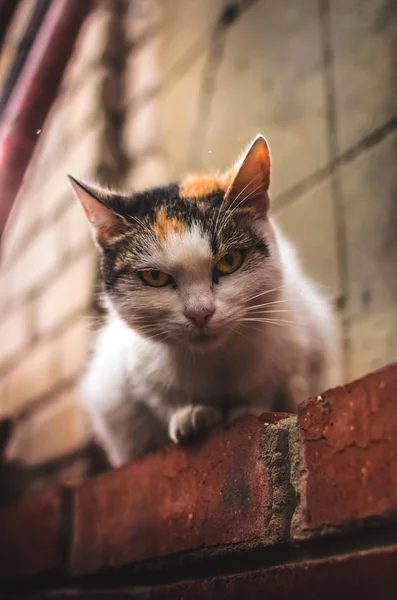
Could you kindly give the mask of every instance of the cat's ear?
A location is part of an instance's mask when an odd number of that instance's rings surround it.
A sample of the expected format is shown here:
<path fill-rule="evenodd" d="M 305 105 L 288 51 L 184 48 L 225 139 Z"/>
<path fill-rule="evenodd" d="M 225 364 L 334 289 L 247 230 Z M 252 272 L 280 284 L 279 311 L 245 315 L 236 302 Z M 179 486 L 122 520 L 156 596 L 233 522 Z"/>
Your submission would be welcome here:
<path fill-rule="evenodd" d="M 125 227 L 126 222 L 123 216 L 114 211 L 110 206 L 111 200 L 111 193 L 96 186 L 80 181 L 69 175 L 68 176 L 75 194 L 82 206 L 93 231 L 94 238 L 99 245 L 105 246 L 112 242 L 113 239 L 118 236 Z"/>
<path fill-rule="evenodd" d="M 270 202 L 267 192 L 270 184 L 271 160 L 271 156 L 269 147 L 264 137 L 259 134 L 251 144 L 243 159 L 239 163 L 236 168 L 236 172 L 226 192 L 225 196 L 228 204 L 233 204 L 233 208 L 247 209 L 251 210 L 254 214 L 262 215 L 266 215 L 268 211 Z"/>

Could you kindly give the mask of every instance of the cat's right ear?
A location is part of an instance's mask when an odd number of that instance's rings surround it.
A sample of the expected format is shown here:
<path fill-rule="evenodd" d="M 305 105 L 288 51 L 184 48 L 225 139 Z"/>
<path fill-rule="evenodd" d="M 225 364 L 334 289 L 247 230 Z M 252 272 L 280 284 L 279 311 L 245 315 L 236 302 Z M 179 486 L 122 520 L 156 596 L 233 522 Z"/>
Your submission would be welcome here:
<path fill-rule="evenodd" d="M 126 223 L 123 217 L 111 209 L 108 201 L 109 193 L 97 187 L 78 180 L 68 174 L 68 176 L 75 194 L 83 208 L 92 230 L 95 241 L 101 246 L 109 245 L 121 232 L 125 227 Z"/>
<path fill-rule="evenodd" d="M 270 203 L 268 194 L 268 190 L 270 182 L 271 160 L 270 149 L 264 137 L 259 134 L 251 144 L 244 157 L 235 168 L 236 172 L 232 170 L 233 178 L 226 192 L 225 197 L 229 205 L 242 209 L 247 209 L 254 215 L 263 217 L 268 213 Z"/>

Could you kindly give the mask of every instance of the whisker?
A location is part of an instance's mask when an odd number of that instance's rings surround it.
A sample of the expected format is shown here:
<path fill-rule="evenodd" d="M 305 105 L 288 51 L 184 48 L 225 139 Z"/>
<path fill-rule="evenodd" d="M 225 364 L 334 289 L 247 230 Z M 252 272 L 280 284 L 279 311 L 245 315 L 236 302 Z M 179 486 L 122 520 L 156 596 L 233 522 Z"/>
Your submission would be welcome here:
<path fill-rule="evenodd" d="M 251 342 L 252 340 L 252 338 L 250 338 L 242 333 L 238 328 L 231 328 L 231 331 L 235 333 L 240 335 Z"/>
<path fill-rule="evenodd" d="M 266 322 L 271 321 L 275 321 L 300 325 L 301 323 L 295 321 L 283 319 L 259 317 L 244 317 L 243 320 L 251 321 Z"/>
<path fill-rule="evenodd" d="M 262 332 L 262 329 L 258 326 L 257 326 L 250 324 L 245 323 L 241 323 L 240 326 L 249 329 L 250 331 L 257 332 Z M 257 340 L 256 346 L 259 348 L 262 348 L 263 346 L 260 341 L 261 340 Z"/>
<path fill-rule="evenodd" d="M 288 300 L 284 299 L 283 300 L 279 300 L 262 303 L 263 304 L 253 305 L 254 306 L 270 306 L 279 304 L 288 302 Z"/>
<path fill-rule="evenodd" d="M 222 203 L 218 212 L 218 214 L 214 229 L 217 231 L 217 228 L 219 219 L 221 212 L 222 209 L 226 200 L 226 192 L 222 202 Z M 248 182 L 240 192 L 237 197 L 233 201 L 231 205 L 232 206 L 233 204 L 240 196 L 250 184 L 252 182 Z M 257 176 L 260 175 L 259 173 Z M 222 227 L 222 222 L 221 225 Z"/>
<path fill-rule="evenodd" d="M 130 214 L 127 214 L 127 217 L 130 218 L 138 224 L 146 231 L 151 235 L 151 237 L 155 238 L 155 236 L 152 230 L 142 221 L 137 217 L 134 216 Z"/>
<path fill-rule="evenodd" d="M 157 334 L 149 335 L 144 334 L 146 338 L 151 340 L 153 341 L 162 342 L 169 338 L 169 336 L 164 332 L 158 332 Z"/>
<path fill-rule="evenodd" d="M 258 312 L 261 314 L 282 313 L 292 313 L 293 311 L 288 309 L 282 310 L 260 310 L 260 311 L 257 309 L 261 307 L 259 307 L 253 306 L 255 307 L 249 307 L 248 306 L 247 311 L 252 312 L 258 310 Z"/>
<path fill-rule="evenodd" d="M 244 193 L 248 186 L 255 182 L 255 181 L 261 177 L 261 173 L 258 173 L 255 177 L 250 180 L 238 194 L 234 200 L 232 202 L 229 207 L 228 206 L 229 211 L 233 209 L 233 205 L 237 202 L 243 193 Z M 237 206 L 238 206 L 253 193 L 261 188 L 261 185 L 254 190 L 244 197 L 243 198 Z"/>
<path fill-rule="evenodd" d="M 216 229 L 217 235 L 219 235 L 234 211 L 232 209 L 233 205 L 239 198 L 244 192 L 249 185 L 259 177 L 260 177 L 260 174 L 257 174 L 252 180 L 247 183 L 237 196 L 232 202 L 225 213 L 223 218 L 220 224 L 219 229 Z M 226 195 L 223 201 L 221 207 L 222 208 L 226 199 Z M 239 203 L 238 207 L 245 199 L 244 197 L 243 200 Z M 220 212 L 220 211 L 219 211 L 218 216 L 219 218 Z M 217 221 L 218 223 L 218 218 Z"/>
<path fill-rule="evenodd" d="M 250 301 L 260 296 L 266 295 L 270 293 L 282 290 L 284 286 L 279 286 L 281 287 L 276 287 L 269 290 L 266 290 L 250 297 L 246 300 L 249 301 Z"/>
<path fill-rule="evenodd" d="M 279 321 L 275 321 L 267 320 L 269 321 L 265 321 L 270 325 L 275 325 L 286 328 L 291 328 L 292 326 L 291 324 L 287 324 L 278 322 Z M 258 330 L 260 331 L 260 329 L 258 326 Z"/>
<path fill-rule="evenodd" d="M 306 324 L 294 321 L 282 319 L 274 319 L 249 317 L 245 317 L 239 320 L 242 321 L 252 321 L 265 323 L 269 322 L 270 323 L 284 323 L 300 326 L 306 326 Z"/>
<path fill-rule="evenodd" d="M 275 306 L 277 308 L 279 304 L 285 304 L 289 301 L 285 300 L 280 300 L 278 301 L 270 302 L 259 304 L 252 305 L 248 305 L 246 309 L 250 309 L 266 307 L 273 307 Z"/>
<path fill-rule="evenodd" d="M 222 210 L 225 204 L 226 200 L 226 191 L 219 209 L 217 213 L 217 217 L 214 224 L 214 231 L 217 232 L 218 225 Z"/>
<path fill-rule="evenodd" d="M 242 199 L 237 205 L 233 207 L 233 203 L 235 202 L 237 198 L 231 203 L 230 207 L 226 213 L 225 212 L 225 217 L 221 223 L 221 225 L 217 233 L 219 235 L 237 210 L 238 210 L 239 206 L 252 195 L 261 189 L 262 186 L 260 185 L 243 198 Z"/>
<path fill-rule="evenodd" d="M 242 322 L 241 327 L 244 327 L 254 331 L 260 331 L 262 330 L 258 327 L 255 327 L 255 326 L 244 323 L 243 324 Z"/>
<path fill-rule="evenodd" d="M 232 331 L 240 335 L 246 339 L 252 344 L 254 344 L 257 348 L 261 348 L 261 344 L 259 340 L 255 339 L 251 336 L 246 335 L 237 328 L 233 328 Z M 243 323 L 239 326 L 244 327 L 246 327 L 252 330 L 259 331 L 261 330 L 258 328 L 250 327 L 250 326 Z"/>

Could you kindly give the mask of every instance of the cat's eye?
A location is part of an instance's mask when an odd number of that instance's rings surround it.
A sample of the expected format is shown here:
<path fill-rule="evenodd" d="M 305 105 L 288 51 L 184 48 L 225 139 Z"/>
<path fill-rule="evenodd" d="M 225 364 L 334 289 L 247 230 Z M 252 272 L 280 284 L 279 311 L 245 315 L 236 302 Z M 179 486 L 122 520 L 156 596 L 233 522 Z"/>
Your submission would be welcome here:
<path fill-rule="evenodd" d="M 225 274 L 230 274 L 234 272 L 242 265 L 244 256 L 242 251 L 234 251 L 226 254 L 216 263 L 215 268 L 218 273 Z"/>
<path fill-rule="evenodd" d="M 144 282 L 148 285 L 154 287 L 162 287 L 167 285 L 171 283 L 172 279 L 169 275 L 159 270 L 148 270 L 139 272 L 139 275 Z"/>

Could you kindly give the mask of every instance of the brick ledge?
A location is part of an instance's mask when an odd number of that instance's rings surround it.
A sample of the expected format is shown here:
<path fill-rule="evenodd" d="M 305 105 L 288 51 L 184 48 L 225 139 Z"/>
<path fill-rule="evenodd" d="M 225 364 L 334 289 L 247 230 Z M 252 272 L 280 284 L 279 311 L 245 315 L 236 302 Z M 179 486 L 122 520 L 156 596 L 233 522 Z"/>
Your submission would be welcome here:
<path fill-rule="evenodd" d="M 136 462 L 88 481 L 78 487 L 58 488 L 24 500 L 0 512 L 0 530 L 3 534 L 0 549 L 0 582 L 40 575 L 42 580 L 67 581 L 106 569 L 177 554 L 188 559 L 193 553 L 240 552 L 263 547 L 278 547 L 304 540 L 316 539 L 336 531 L 350 531 L 372 522 L 397 520 L 397 365 L 393 364 L 345 386 L 340 386 L 302 404 L 297 417 L 276 414 L 264 415 L 262 419 L 247 417 L 214 431 L 199 445 L 184 448 L 170 447 Z"/>

